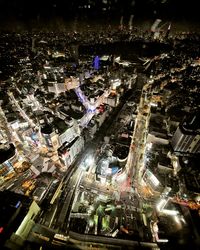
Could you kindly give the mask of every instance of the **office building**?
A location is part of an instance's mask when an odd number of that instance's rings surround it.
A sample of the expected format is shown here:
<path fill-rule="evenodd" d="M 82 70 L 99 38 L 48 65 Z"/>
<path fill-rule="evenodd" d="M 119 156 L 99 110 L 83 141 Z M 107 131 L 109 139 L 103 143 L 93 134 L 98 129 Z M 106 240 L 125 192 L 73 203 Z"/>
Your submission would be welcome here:
<path fill-rule="evenodd" d="M 196 154 L 200 153 L 200 130 L 198 120 L 200 119 L 196 116 L 189 122 L 187 121 L 178 127 L 171 141 L 171 145 L 172 145 L 174 151 L 176 152 L 190 154 Z"/>

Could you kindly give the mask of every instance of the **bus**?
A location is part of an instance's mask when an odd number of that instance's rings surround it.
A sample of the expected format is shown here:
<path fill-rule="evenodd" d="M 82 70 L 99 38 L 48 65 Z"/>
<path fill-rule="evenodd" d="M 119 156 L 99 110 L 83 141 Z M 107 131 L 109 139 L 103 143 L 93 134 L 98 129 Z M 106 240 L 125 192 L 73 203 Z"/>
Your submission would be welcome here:
<path fill-rule="evenodd" d="M 55 234 L 54 237 L 53 241 L 52 239 L 52 244 L 57 245 L 66 245 L 67 242 L 69 237 L 67 236 L 65 236 L 61 234 Z"/>
<path fill-rule="evenodd" d="M 113 237 L 117 237 L 116 236 L 119 231 L 119 229 L 116 229 L 112 234 L 111 236 Z"/>

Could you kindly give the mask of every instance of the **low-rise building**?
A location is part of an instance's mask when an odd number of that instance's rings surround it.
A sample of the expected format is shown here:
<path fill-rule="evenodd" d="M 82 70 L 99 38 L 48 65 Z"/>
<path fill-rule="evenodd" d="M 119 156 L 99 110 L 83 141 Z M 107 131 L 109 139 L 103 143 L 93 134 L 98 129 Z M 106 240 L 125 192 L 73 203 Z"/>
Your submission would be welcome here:
<path fill-rule="evenodd" d="M 63 82 L 58 82 L 54 81 L 56 82 L 48 82 L 48 90 L 50 93 L 54 93 L 57 97 L 60 93 L 62 93 L 66 91 L 65 83 Z"/>
<path fill-rule="evenodd" d="M 114 94 L 111 93 L 106 99 L 105 97 L 105 103 L 112 107 L 116 107 L 119 103 L 119 99 L 118 95 Z"/>
<path fill-rule="evenodd" d="M 14 165 L 18 160 L 18 154 L 16 149 L 14 145 L 13 144 L 9 144 L 5 145 L 6 144 L 0 144 L 0 176 L 4 178 L 4 179 L 12 172 L 14 172 Z"/>
<path fill-rule="evenodd" d="M 97 124 L 95 120 L 93 119 L 88 123 L 87 128 L 91 138 L 93 138 L 97 130 Z"/>
<path fill-rule="evenodd" d="M 56 149 L 63 144 L 63 143 L 72 141 L 79 133 L 79 130 L 76 122 L 73 123 L 71 119 L 65 119 L 65 120 L 58 118 L 54 118 L 52 122 L 50 123 L 46 123 L 42 126 L 41 131 L 41 133 L 44 139 L 45 144 L 49 147 L 52 147 Z"/>

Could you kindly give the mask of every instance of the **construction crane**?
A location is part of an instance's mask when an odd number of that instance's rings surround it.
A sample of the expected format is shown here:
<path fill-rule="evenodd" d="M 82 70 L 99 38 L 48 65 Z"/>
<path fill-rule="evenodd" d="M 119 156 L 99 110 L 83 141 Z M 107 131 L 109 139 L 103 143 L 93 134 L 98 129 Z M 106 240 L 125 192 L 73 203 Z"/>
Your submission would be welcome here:
<path fill-rule="evenodd" d="M 129 21 L 129 30 L 132 30 L 133 26 L 133 23 L 132 25 L 134 15 L 131 15 Z"/>
<path fill-rule="evenodd" d="M 121 16 L 120 21 L 120 30 L 123 30 L 123 16 Z"/>
<path fill-rule="evenodd" d="M 160 26 L 159 25 L 161 24 L 162 20 L 160 19 L 156 19 L 152 26 L 151 27 L 151 31 L 154 35 L 154 39 L 160 39 L 160 33 L 167 24 L 168 26 L 167 30 L 165 36 L 166 39 L 169 35 L 171 28 L 171 22 L 166 22 Z"/>

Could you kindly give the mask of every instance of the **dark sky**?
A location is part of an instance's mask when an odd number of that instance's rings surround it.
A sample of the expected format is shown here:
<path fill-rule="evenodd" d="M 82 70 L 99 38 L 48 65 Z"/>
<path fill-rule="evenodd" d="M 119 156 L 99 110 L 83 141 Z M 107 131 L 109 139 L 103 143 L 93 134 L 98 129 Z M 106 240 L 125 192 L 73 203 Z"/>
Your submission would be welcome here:
<path fill-rule="evenodd" d="M 199 9 L 198 4 L 199 0 L 129 0 L 0 0 L 0 21 L 20 20 L 21 21 L 51 19 L 58 17 L 62 18 L 65 20 L 72 20 L 75 16 L 79 19 L 90 19 L 97 20 L 102 18 L 119 19 L 121 15 L 128 18 L 132 13 L 136 19 L 137 18 L 145 19 L 161 18 L 185 20 L 200 20 Z"/>

